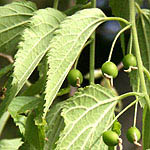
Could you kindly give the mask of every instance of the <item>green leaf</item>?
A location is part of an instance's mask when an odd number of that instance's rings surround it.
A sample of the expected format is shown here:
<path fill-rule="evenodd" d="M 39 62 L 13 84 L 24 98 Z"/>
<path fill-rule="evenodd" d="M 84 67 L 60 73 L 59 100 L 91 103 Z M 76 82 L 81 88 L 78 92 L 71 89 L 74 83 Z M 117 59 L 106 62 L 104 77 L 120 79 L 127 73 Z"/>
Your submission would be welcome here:
<path fill-rule="evenodd" d="M 112 10 L 113 15 L 115 15 L 117 17 L 126 18 L 124 19 L 129 20 L 129 0 L 110 0 L 109 4 Z M 141 4 L 143 0 L 136 0 L 137 3 Z"/>
<path fill-rule="evenodd" d="M 144 67 L 147 68 L 148 71 L 150 71 L 150 35 L 150 10 L 142 9 L 141 9 L 137 17 L 137 23 L 136 21 L 138 35 L 138 39 L 140 48 L 141 56 Z M 143 134 L 143 149 L 145 150 L 149 148 L 150 148 L 150 142 L 149 144 L 150 138 L 150 131 L 149 127 L 150 117 L 150 112 L 147 108 L 145 104 L 145 99 L 142 99 L 141 101 L 140 99 L 141 105 L 144 109 L 143 118 L 143 126 L 142 130 Z M 130 75 L 130 80 L 133 90 L 133 91 L 137 91 L 139 88 L 139 91 L 141 91 L 141 87 L 139 86 L 138 88 L 139 78 L 138 71 L 132 71 Z M 146 76 L 145 75 L 145 79 L 148 93 L 150 93 L 150 85 L 148 80 Z M 134 79 L 136 78 L 137 80 Z"/>
<path fill-rule="evenodd" d="M 149 37 L 150 33 L 150 10 L 142 9 L 141 8 L 141 12 L 139 12 L 137 19 L 136 25 L 137 25 L 138 38 L 140 49 L 142 61 L 145 68 L 147 68 L 148 71 L 150 71 L 150 35 Z M 137 91 L 138 89 L 138 84 L 139 80 L 138 78 L 139 74 L 138 76 L 138 71 L 132 71 L 130 74 L 130 82 L 132 86 L 133 90 L 133 91 Z M 150 93 L 150 85 L 148 80 L 146 76 L 145 75 L 145 79 L 148 93 Z M 146 100 L 142 99 L 139 101 L 141 102 L 141 106 L 144 107 L 145 103 L 145 101 Z M 141 91 L 140 87 L 139 90 L 140 91 Z M 137 80 L 134 79 L 137 78 Z"/>
<path fill-rule="evenodd" d="M 142 132 L 143 142 L 143 150 L 148 150 L 146 149 L 150 148 L 150 141 L 149 143 L 150 139 L 150 130 L 149 126 L 150 120 L 150 112 L 145 105 L 143 115 L 143 125 L 142 130 L 143 128 Z"/>
<path fill-rule="evenodd" d="M 46 117 L 47 125 L 47 129 L 48 129 L 46 133 L 46 136 L 47 140 L 45 142 L 44 150 L 54 150 L 56 147 L 56 141 L 58 140 L 60 132 L 64 129 L 64 121 L 61 115 L 60 115 L 63 105 L 63 101 L 62 103 L 58 103 L 50 108 L 50 110 L 47 115 Z"/>
<path fill-rule="evenodd" d="M 21 140 L 21 138 L 15 138 L 17 139 L 13 139 L 5 140 L 7 139 L 1 140 L 0 141 L 0 150 L 18 150 L 18 149 L 23 143 Z"/>
<path fill-rule="evenodd" d="M 0 69 L 0 78 L 4 76 L 6 74 L 13 69 L 12 64 L 6 66 L 5 67 Z"/>
<path fill-rule="evenodd" d="M 9 54 L 15 54 L 17 45 L 20 39 L 20 35 L 21 35 L 26 26 L 29 21 L 29 18 L 33 16 L 33 12 L 37 9 L 34 3 L 33 3 L 29 1 L 17 1 L 19 2 L 14 2 L 10 4 L 3 6 L 0 7 L 0 52 L 1 52 Z"/>
<path fill-rule="evenodd" d="M 103 142 L 101 135 L 108 127 L 113 118 L 115 106 L 116 106 L 117 102 L 115 99 L 115 96 L 112 91 L 103 87 L 99 85 L 90 85 L 90 86 L 83 88 L 85 89 L 80 89 L 74 96 L 67 100 L 65 106 L 64 104 L 62 115 L 64 119 L 65 125 L 65 127 L 63 131 L 60 136 L 59 140 L 57 144 L 56 150 L 75 150 L 73 149 L 95 150 L 99 149 L 102 150 L 106 150 L 109 148 Z"/>
<path fill-rule="evenodd" d="M 24 135 L 25 133 L 25 126 L 27 118 L 27 117 L 23 115 L 18 115 L 18 114 L 14 116 L 12 116 L 12 117 L 14 121 L 14 122 L 16 125 L 16 127 L 17 125 L 19 129 L 21 134 Z"/>
<path fill-rule="evenodd" d="M 50 42 L 51 38 L 52 40 L 54 30 L 57 29 L 60 23 L 64 18 L 65 16 L 60 12 L 56 10 L 51 8 L 46 8 L 48 9 L 42 9 L 36 12 L 35 14 L 36 15 L 31 18 L 29 27 L 24 31 L 22 37 L 23 41 L 19 43 L 19 49 L 15 57 L 16 59 L 14 64 L 14 68 L 12 84 L 11 85 L 12 87 L 8 90 L 6 99 L 5 99 L 0 107 L 1 112 L 0 113 L 0 117 L 4 111 L 6 111 L 7 108 L 12 99 L 16 96 L 25 83 L 29 77 L 41 60 L 49 48 Z"/>
<path fill-rule="evenodd" d="M 7 120 L 8 120 L 10 115 L 8 111 L 6 111 L 0 119 L 0 135 L 1 135 L 4 128 L 7 122 Z"/>
<path fill-rule="evenodd" d="M 15 98 L 14 98 L 10 104 L 8 108 L 9 113 L 10 113 L 12 118 L 13 118 L 16 125 L 17 126 L 19 127 L 20 131 L 24 136 L 25 133 L 25 126 L 27 117 L 23 115 L 19 115 L 22 113 L 25 113 L 26 111 L 38 108 L 39 104 L 43 101 L 42 98 L 38 98 L 29 96 L 19 96 Z"/>
<path fill-rule="evenodd" d="M 113 16 L 114 15 L 118 17 L 121 17 L 126 19 L 129 20 L 129 0 L 110 0 L 109 4 L 112 9 Z"/>
<path fill-rule="evenodd" d="M 96 28 L 96 27 L 102 23 L 104 18 L 106 17 L 102 11 L 96 8 L 92 8 L 94 9 L 86 9 L 79 11 L 75 14 L 66 18 L 61 24 L 59 29 L 55 32 L 56 36 L 52 39 L 50 47 L 50 51 L 48 51 L 48 65 L 49 63 L 48 79 L 45 93 L 46 93 L 45 99 L 46 101 L 44 111 L 44 119 L 45 117 L 47 112 L 54 99 L 62 84 L 73 64 L 79 55 L 86 42 L 92 33 Z"/>
<path fill-rule="evenodd" d="M 46 82 L 47 76 L 48 65 L 47 63 L 47 59 L 46 57 L 41 61 L 43 62 L 39 63 L 38 68 L 39 73 L 39 77 L 38 81 L 37 81 L 24 91 L 22 95 L 27 96 L 25 95 L 29 96 L 33 96 L 37 94 L 42 93 L 45 89 Z"/>
<path fill-rule="evenodd" d="M 140 47 L 142 58 L 143 63 L 146 68 L 150 71 L 150 35 L 149 37 L 150 33 L 150 10 L 143 9 L 141 13 L 139 15 L 137 21 L 137 25 L 138 39 Z"/>
<path fill-rule="evenodd" d="M 35 116 L 34 112 L 30 114 L 27 119 L 25 129 L 25 141 L 26 139 L 27 143 L 31 145 L 31 147 L 33 147 L 37 150 L 41 150 L 43 149 L 44 139 L 41 135 L 40 130 L 38 127 L 37 125 L 36 127 L 34 120 Z"/>
<path fill-rule="evenodd" d="M 40 103 L 42 102 L 42 98 L 33 97 L 29 96 L 19 96 L 15 98 L 14 98 L 10 104 L 8 108 L 9 113 L 13 116 L 17 115 L 18 114 L 24 113 L 28 110 L 31 110 L 37 108 Z"/>

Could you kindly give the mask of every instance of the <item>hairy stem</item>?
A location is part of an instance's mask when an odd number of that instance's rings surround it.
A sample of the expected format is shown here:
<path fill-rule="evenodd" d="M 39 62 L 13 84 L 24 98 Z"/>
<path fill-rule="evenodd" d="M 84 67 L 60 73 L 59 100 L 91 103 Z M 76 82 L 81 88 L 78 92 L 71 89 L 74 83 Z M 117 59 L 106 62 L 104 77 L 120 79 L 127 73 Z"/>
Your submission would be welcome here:
<path fill-rule="evenodd" d="M 142 91 L 145 95 L 145 99 L 147 104 L 148 109 L 150 109 L 150 104 L 149 97 L 147 91 L 145 80 L 143 70 L 143 63 L 141 57 L 140 49 L 139 45 L 137 32 L 136 28 L 135 17 L 135 2 L 134 0 L 130 0 L 129 2 L 130 12 L 130 19 L 132 26 L 133 42 L 135 49 L 135 54 L 137 59 L 138 69 L 140 79 Z"/>
<path fill-rule="evenodd" d="M 113 120 L 107 128 L 106 130 L 108 130 L 110 127 L 111 129 L 111 127 L 116 120 L 125 112 L 131 107 L 137 103 L 139 101 L 137 100 L 136 100 L 131 103 L 120 112 Z"/>

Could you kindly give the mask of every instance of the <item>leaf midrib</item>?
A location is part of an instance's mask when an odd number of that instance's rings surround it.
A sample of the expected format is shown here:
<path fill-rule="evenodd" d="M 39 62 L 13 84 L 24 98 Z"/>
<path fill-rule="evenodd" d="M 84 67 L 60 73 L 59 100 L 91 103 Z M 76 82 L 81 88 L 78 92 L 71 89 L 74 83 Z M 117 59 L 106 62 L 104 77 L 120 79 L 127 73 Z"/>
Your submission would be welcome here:
<path fill-rule="evenodd" d="M 68 134 L 67 132 L 63 138 L 64 139 L 71 131 L 76 124 L 77 122 L 78 124 L 78 121 L 84 117 L 88 112 L 100 106 L 101 105 L 107 104 L 107 103 L 115 101 L 116 99 L 117 98 L 113 97 L 110 99 L 111 98 L 104 100 L 106 101 L 98 101 L 100 102 L 96 104 L 86 110 L 75 122 L 74 120 L 74 123 L 68 132 Z M 69 112 L 68 109 L 67 112 Z M 65 118 L 64 114 L 63 115 Z M 113 103 L 113 105 L 114 105 L 114 104 Z M 66 115 L 66 112 L 65 113 Z"/>
<path fill-rule="evenodd" d="M 64 72 L 59 80 L 60 81 L 56 83 L 54 87 L 51 91 L 50 98 L 51 96 L 51 101 L 48 102 L 48 107 L 47 104 L 47 100 L 46 102 L 44 106 L 45 106 L 44 111 L 44 113 L 45 111 L 44 118 L 46 114 L 49 106 L 49 104 L 50 106 L 53 100 L 56 95 L 55 93 L 52 97 L 51 95 L 56 89 L 58 86 L 59 85 L 60 85 L 62 79 L 62 77 L 63 79 L 66 74 L 68 70 L 69 67 L 70 69 L 73 63 L 71 63 L 66 69 L 66 71 Z M 82 33 L 83 34 L 87 29 L 87 28 L 92 26 L 98 22 L 100 22 L 99 25 L 101 22 L 100 23 L 101 18 L 99 18 L 99 19 L 94 22 L 93 22 L 88 26 L 80 33 L 76 39 L 78 39 Z M 62 64 L 60 64 L 58 68 L 57 66 L 57 70 L 56 68 L 55 71 L 51 76 L 51 80 L 52 79 L 54 78 L 52 76 L 56 74 L 54 73 L 57 72 L 59 68 Z M 65 58 L 60 62 L 63 62 L 70 53 L 70 52 L 69 50 L 66 56 L 65 54 Z M 75 44 L 74 44 L 73 45 L 71 49 L 75 46 L 74 45 L 77 43 L 75 42 Z M 58 88 L 56 92 L 58 92 L 59 88 Z M 73 40 L 76 41 L 79 41 L 77 40 Z M 75 58 L 73 61 L 74 63 Z M 83 44 L 84 46 L 84 43 Z"/>

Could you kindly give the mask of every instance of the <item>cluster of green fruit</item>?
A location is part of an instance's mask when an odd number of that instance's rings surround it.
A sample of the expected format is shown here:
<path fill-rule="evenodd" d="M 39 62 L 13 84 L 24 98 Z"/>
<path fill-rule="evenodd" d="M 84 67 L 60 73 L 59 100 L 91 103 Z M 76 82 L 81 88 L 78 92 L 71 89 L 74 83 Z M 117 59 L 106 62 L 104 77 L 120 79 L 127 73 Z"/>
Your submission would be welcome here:
<path fill-rule="evenodd" d="M 119 137 L 118 133 L 114 132 L 116 131 L 109 130 L 107 132 L 106 130 L 103 134 L 103 139 L 104 143 L 108 146 L 115 146 L 121 143 L 119 142 L 121 141 Z M 141 134 L 138 128 L 134 127 L 130 127 L 132 128 L 129 128 L 126 135 L 129 142 L 133 143 L 140 146 L 141 145 L 137 142 L 140 140 L 141 136 Z"/>
<path fill-rule="evenodd" d="M 107 75 L 113 77 L 111 78 L 116 78 L 118 74 L 118 69 L 116 65 L 112 62 L 110 61 L 105 62 L 102 66 L 102 68 L 101 68 L 104 75 Z M 132 54 L 126 54 L 128 55 L 124 56 L 123 60 L 122 60 L 124 68 L 127 69 L 131 70 L 131 69 L 136 67 L 137 64 L 135 56 Z"/>
<path fill-rule="evenodd" d="M 83 77 L 81 72 L 80 71 L 76 69 L 72 69 L 69 73 L 67 79 L 68 79 L 68 83 L 73 86 L 76 87 L 80 87 L 80 85 L 81 85 L 83 81 Z M 103 74 L 108 77 L 109 76 L 113 78 L 116 78 L 118 74 L 118 69 L 116 65 L 112 62 L 110 61 L 108 61 L 104 63 L 101 68 Z M 124 57 L 122 61 L 125 69 L 131 70 L 131 69 L 136 67 L 137 64 L 135 56 L 132 54 L 128 54 L 125 56 Z"/>

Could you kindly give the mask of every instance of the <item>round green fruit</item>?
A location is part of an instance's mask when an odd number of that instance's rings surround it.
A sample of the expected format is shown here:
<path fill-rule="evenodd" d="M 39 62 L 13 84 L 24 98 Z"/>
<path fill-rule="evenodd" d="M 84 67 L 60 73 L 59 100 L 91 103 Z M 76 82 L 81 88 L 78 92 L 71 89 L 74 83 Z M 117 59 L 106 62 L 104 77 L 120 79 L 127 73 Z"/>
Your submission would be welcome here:
<path fill-rule="evenodd" d="M 69 84 L 75 87 L 79 87 L 82 83 L 83 82 L 83 78 L 82 74 L 79 70 L 75 69 L 72 69 L 68 74 L 68 75 L 67 79 Z"/>
<path fill-rule="evenodd" d="M 125 69 L 128 69 L 130 66 L 135 67 L 136 67 L 137 63 L 136 61 L 136 57 L 132 54 L 128 54 L 125 56 L 124 57 L 122 61 Z"/>
<path fill-rule="evenodd" d="M 116 65 L 112 62 L 108 61 L 109 62 L 106 62 L 103 64 L 101 69 L 103 74 L 106 74 L 113 77 L 114 78 L 116 78 L 118 74 L 118 69 Z"/>
<path fill-rule="evenodd" d="M 130 127 L 132 128 L 129 128 L 126 135 L 129 142 L 134 143 L 135 141 L 139 141 L 141 137 L 141 134 L 138 128 L 134 127 Z"/>
<path fill-rule="evenodd" d="M 113 131 L 110 130 L 103 133 L 103 139 L 104 143 L 108 146 L 114 146 L 118 145 L 119 141 L 119 137 L 117 133 Z"/>

